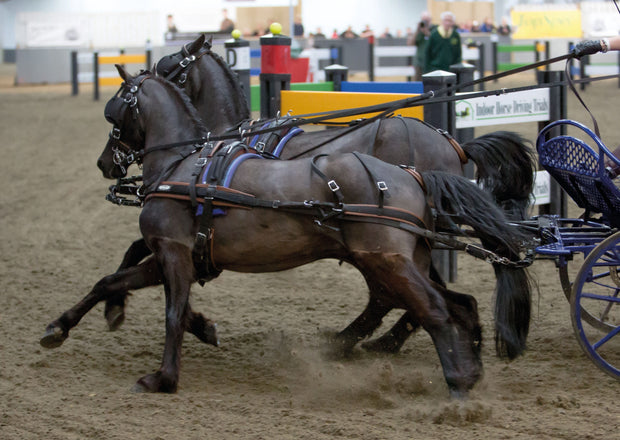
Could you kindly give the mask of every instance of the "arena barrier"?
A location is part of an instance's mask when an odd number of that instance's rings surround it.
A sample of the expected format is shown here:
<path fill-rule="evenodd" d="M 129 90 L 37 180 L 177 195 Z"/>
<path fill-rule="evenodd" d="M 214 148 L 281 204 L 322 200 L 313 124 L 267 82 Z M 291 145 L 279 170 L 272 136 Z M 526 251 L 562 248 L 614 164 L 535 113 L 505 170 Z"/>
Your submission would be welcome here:
<path fill-rule="evenodd" d="M 147 49 L 145 54 L 125 54 L 123 50 L 106 52 L 83 52 L 71 51 L 71 71 L 72 95 L 77 95 L 79 92 L 79 83 L 93 83 L 94 93 L 94 100 L 99 100 L 99 86 L 120 85 L 123 81 L 118 75 L 116 69 L 101 71 L 100 65 L 127 64 L 136 64 L 143 65 L 146 70 L 151 64 L 152 54 L 150 49 Z M 80 66 L 85 66 L 90 65 L 90 70 L 85 71 L 81 71 Z"/>
<path fill-rule="evenodd" d="M 415 74 L 415 69 L 413 61 L 417 51 L 417 46 L 376 46 L 372 40 L 369 44 L 370 62 L 370 66 L 368 74 L 370 81 L 374 81 L 375 77 L 384 77 L 403 76 L 411 79 Z M 393 62 L 399 59 L 405 61 L 405 65 L 381 65 L 381 60 L 389 59 Z"/>
<path fill-rule="evenodd" d="M 542 42 L 536 41 L 532 44 L 522 45 L 501 45 L 496 42 L 492 42 L 493 48 L 493 73 L 497 74 L 498 72 L 510 70 L 525 66 L 531 63 L 540 61 L 543 54 L 544 59 L 549 59 L 550 56 L 549 41 Z M 499 54 L 506 53 L 512 54 L 521 52 L 522 53 L 531 53 L 534 59 L 527 62 L 518 63 L 512 62 L 499 62 Z M 549 65 L 547 65 L 545 70 L 549 70 Z"/>
<path fill-rule="evenodd" d="M 418 95 L 416 94 L 374 93 L 332 92 L 319 92 L 303 91 L 283 90 L 281 93 L 281 113 L 285 114 L 290 111 L 292 115 L 299 114 L 315 113 L 325 111 L 361 107 L 384 103 Z M 410 107 L 412 108 L 398 109 L 397 114 L 404 116 L 423 119 L 423 111 L 422 107 Z M 329 122 L 347 122 L 363 118 L 368 118 L 373 116 L 377 113 L 370 113 L 335 119 Z"/>

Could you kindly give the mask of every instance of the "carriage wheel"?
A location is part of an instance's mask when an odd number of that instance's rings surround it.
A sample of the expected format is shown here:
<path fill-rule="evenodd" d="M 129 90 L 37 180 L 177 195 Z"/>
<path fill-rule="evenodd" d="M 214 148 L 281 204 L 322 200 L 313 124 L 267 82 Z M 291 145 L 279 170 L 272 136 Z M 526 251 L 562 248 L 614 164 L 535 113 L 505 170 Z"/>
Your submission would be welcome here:
<path fill-rule="evenodd" d="M 581 309 L 581 319 L 583 320 L 591 326 L 601 331 L 611 331 L 614 327 L 609 324 L 594 312 L 592 314 L 582 306 Z M 572 295 L 574 283 L 570 283 L 570 278 L 568 272 L 568 266 L 564 265 L 564 266 L 559 267 L 559 276 L 561 283 L 562 289 L 567 300 L 570 303 Z"/>
<path fill-rule="evenodd" d="M 577 339 L 585 354 L 602 370 L 620 381 L 620 231 L 603 241 L 593 249 L 585 260 L 574 282 L 571 298 L 571 318 Z M 591 325 L 583 312 L 585 309 L 600 322 L 606 324 L 604 329 Z"/>

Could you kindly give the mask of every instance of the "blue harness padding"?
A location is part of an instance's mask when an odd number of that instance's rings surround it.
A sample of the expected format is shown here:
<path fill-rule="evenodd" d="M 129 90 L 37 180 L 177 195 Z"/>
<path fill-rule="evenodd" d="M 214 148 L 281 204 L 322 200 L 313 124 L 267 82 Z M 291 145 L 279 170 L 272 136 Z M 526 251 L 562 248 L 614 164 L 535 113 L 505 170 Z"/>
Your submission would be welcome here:
<path fill-rule="evenodd" d="M 255 135 L 249 143 L 248 146 L 255 149 L 260 152 L 266 151 L 265 152 L 277 158 L 279 158 L 287 142 L 293 137 L 305 131 L 298 127 L 293 127 L 289 129 L 285 128 L 281 131 L 275 131 L 258 135 Z M 261 130 L 274 127 L 285 122 L 276 120 L 264 124 L 261 128 Z M 273 148 L 272 146 L 275 141 L 280 135 L 281 137 L 277 144 Z"/>
<path fill-rule="evenodd" d="M 274 156 L 279 158 L 287 142 L 293 137 L 299 134 L 304 132 L 304 130 L 298 127 L 294 127 L 286 134 L 278 144 L 272 153 Z"/>
<path fill-rule="evenodd" d="M 227 168 L 225 172 L 224 176 L 219 185 L 225 187 L 229 187 L 231 181 L 240 164 L 249 159 L 264 159 L 264 157 L 255 153 L 244 153 L 233 160 Z M 200 178 L 200 183 L 206 184 L 209 167 L 211 166 L 212 161 L 209 161 L 204 168 Z M 226 214 L 226 210 L 221 208 L 213 208 L 213 216 L 221 216 Z M 199 205 L 196 211 L 196 215 L 198 216 L 202 215 L 203 210 L 203 206 Z"/>

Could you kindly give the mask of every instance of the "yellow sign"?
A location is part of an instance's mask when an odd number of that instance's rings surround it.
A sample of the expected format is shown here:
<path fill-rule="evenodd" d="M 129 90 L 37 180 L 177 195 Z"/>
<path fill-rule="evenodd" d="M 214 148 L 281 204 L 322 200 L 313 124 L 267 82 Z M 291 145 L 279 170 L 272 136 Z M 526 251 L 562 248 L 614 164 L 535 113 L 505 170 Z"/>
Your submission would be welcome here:
<path fill-rule="evenodd" d="M 285 91 L 284 89 L 281 93 L 281 113 L 285 114 L 290 111 L 292 116 L 302 114 L 315 113 L 325 111 L 349 109 L 375 105 L 403 99 L 419 95 L 400 94 L 338 92 Z M 394 115 L 399 115 L 416 118 L 423 120 L 423 106 L 418 106 L 395 110 Z M 362 118 L 368 118 L 378 113 L 370 113 L 332 120 L 331 122 L 346 122 Z"/>
<path fill-rule="evenodd" d="M 542 39 L 558 37 L 565 38 L 582 38 L 581 10 L 549 10 L 547 11 L 512 11 L 511 16 L 513 27 L 516 31 L 511 35 L 515 39 Z"/>

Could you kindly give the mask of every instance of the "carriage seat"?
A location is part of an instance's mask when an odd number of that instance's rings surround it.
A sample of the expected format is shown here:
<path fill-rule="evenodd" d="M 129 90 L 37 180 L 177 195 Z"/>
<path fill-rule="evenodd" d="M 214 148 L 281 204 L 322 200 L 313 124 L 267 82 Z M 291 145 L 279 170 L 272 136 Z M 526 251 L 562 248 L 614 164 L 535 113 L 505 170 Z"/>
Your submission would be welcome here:
<path fill-rule="evenodd" d="M 585 218 L 589 219 L 591 214 L 597 213 L 602 215 L 601 220 L 613 227 L 620 227 L 620 191 L 609 170 L 606 166 L 606 162 L 620 166 L 620 159 L 615 157 L 592 131 L 585 126 L 575 121 L 563 119 L 553 122 L 545 127 L 539 134 L 536 143 L 540 163 L 576 203 L 585 210 Z M 568 125 L 576 127 L 585 133 L 588 137 L 588 142 L 566 135 L 562 135 L 547 139 L 550 130 L 561 125 Z"/>

